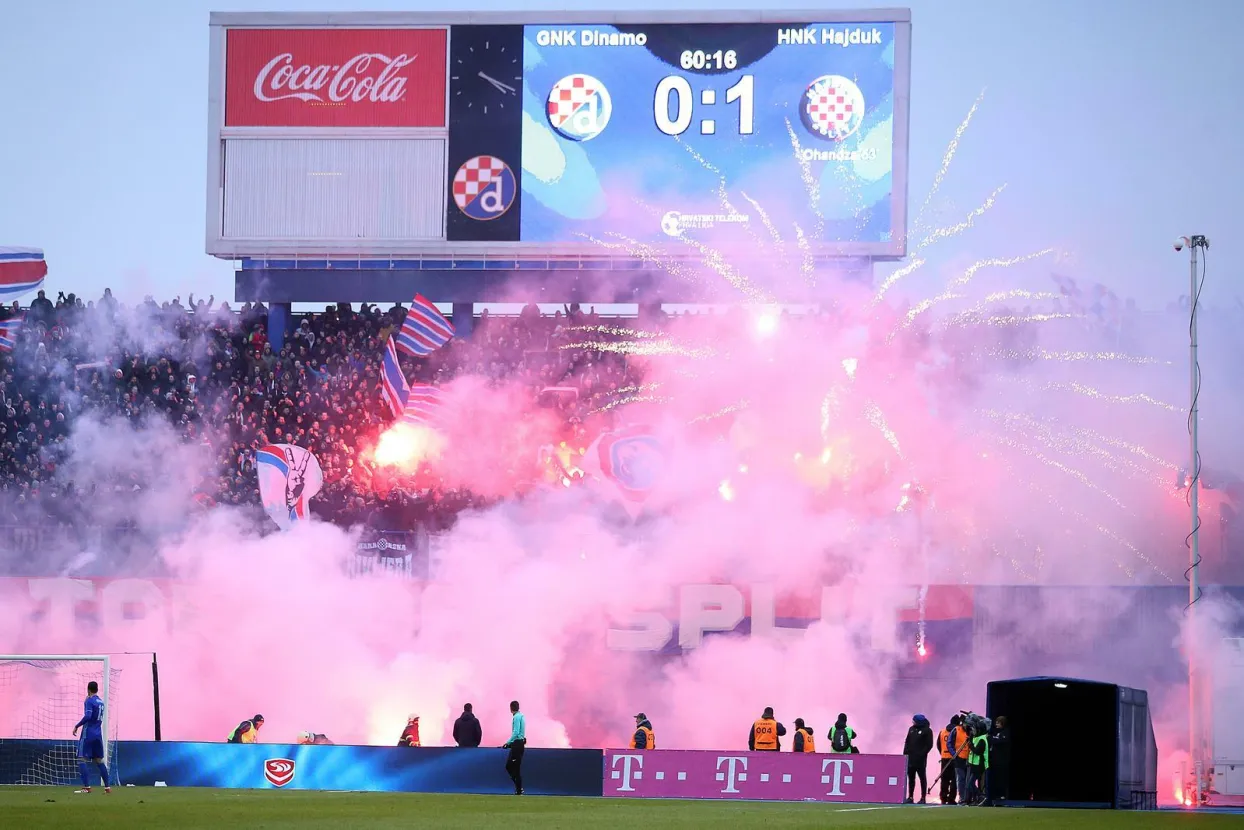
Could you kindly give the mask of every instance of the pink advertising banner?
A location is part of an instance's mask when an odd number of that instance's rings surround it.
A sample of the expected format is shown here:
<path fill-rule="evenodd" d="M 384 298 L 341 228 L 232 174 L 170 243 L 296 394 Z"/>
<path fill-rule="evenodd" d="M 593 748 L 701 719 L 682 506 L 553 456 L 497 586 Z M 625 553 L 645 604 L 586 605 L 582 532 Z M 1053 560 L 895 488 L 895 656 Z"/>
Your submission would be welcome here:
<path fill-rule="evenodd" d="M 734 752 L 679 750 L 605 750 L 604 791 L 605 797 L 847 802 L 901 804 L 905 795 L 906 760 L 903 756 L 760 752 Z"/>

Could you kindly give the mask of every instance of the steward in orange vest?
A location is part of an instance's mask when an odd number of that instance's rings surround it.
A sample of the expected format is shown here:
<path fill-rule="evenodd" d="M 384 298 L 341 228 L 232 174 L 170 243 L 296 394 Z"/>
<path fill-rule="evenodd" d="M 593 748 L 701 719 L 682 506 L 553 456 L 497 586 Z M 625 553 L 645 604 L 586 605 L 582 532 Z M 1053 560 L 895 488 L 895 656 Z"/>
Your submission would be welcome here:
<path fill-rule="evenodd" d="M 766 707 L 761 718 L 755 721 L 749 733 L 748 742 L 749 750 L 756 751 L 780 751 L 780 737 L 786 735 L 786 730 L 784 726 L 776 721 L 772 707 Z"/>
<path fill-rule="evenodd" d="M 655 739 L 652 725 L 644 713 L 635 714 L 636 726 L 636 730 L 631 739 L 629 749 L 640 749 L 651 750 L 655 748 Z"/>
<path fill-rule="evenodd" d="M 812 728 L 805 725 L 803 718 L 796 718 L 795 723 L 796 731 L 794 736 L 792 750 L 797 753 L 816 753 L 815 742 Z"/>

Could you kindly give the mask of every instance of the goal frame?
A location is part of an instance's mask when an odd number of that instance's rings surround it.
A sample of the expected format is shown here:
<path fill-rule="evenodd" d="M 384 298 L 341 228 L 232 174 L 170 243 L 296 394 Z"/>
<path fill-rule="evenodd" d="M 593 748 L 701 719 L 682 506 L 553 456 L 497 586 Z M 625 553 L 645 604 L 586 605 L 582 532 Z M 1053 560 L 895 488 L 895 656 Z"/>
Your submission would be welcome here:
<path fill-rule="evenodd" d="M 110 687 L 111 669 L 110 655 L 62 654 L 0 654 L 0 663 L 11 662 L 26 662 L 30 663 L 47 662 L 76 662 L 87 663 L 96 662 L 102 664 L 102 674 L 101 695 L 105 703 L 101 725 L 106 755 L 108 746 L 111 741 L 109 727 L 111 716 L 111 691 Z"/>

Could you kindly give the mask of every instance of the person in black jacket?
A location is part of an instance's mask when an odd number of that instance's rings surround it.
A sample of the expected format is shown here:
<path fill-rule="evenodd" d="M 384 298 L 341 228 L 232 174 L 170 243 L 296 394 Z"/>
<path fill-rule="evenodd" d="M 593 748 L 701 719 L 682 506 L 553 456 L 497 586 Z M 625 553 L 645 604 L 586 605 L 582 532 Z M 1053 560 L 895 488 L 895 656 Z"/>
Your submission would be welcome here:
<path fill-rule="evenodd" d="M 463 712 L 455 722 L 453 729 L 453 738 L 458 747 L 479 747 L 482 741 L 482 729 L 478 719 L 474 716 L 472 704 L 468 703 L 463 706 Z"/>
<path fill-rule="evenodd" d="M 986 771 L 986 806 L 993 806 L 996 802 L 1008 799 L 1009 781 L 1009 768 L 1011 751 L 1011 736 L 1006 716 L 999 716 L 989 737 L 989 765 Z"/>
<path fill-rule="evenodd" d="M 913 718 L 913 724 L 909 729 L 905 741 L 903 752 L 907 759 L 908 794 L 905 803 L 914 803 L 915 782 L 918 776 L 921 786 L 921 804 L 927 803 L 927 794 L 928 788 L 926 771 L 928 754 L 933 748 L 934 739 L 929 720 L 922 714 L 915 714 Z"/>

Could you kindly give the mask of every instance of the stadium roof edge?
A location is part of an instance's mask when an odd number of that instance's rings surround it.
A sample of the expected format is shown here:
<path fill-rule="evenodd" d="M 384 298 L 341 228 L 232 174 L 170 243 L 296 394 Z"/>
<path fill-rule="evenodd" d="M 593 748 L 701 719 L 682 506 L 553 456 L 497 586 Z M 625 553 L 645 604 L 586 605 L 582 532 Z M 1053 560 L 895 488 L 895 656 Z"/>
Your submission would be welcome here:
<path fill-rule="evenodd" d="M 390 25 L 423 25 L 518 24 L 531 25 L 596 24 L 757 23 L 905 23 L 911 22 L 911 10 L 907 8 L 829 10 L 799 9 L 757 11 L 743 10 L 656 10 L 608 12 L 542 10 L 534 11 L 456 12 L 210 12 L 208 25 L 230 27 L 298 26 L 307 27 L 348 25 L 367 26 Z"/>

